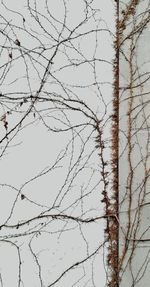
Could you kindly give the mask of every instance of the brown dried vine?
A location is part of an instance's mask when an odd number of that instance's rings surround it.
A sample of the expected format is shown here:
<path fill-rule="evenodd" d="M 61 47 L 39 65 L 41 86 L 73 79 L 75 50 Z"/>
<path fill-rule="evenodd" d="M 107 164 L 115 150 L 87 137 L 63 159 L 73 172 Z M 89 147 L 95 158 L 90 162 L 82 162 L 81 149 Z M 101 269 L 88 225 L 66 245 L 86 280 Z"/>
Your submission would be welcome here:
<path fill-rule="evenodd" d="M 119 189 L 118 191 L 119 182 L 118 167 L 119 161 L 118 157 L 119 139 L 119 0 L 116 3 L 116 38 L 114 42 L 114 48 L 116 52 L 114 62 L 114 69 L 113 67 L 114 75 L 114 84 L 113 103 L 112 126 L 112 172 L 113 176 L 112 181 L 112 194 L 110 200 L 110 205 L 109 212 L 115 215 L 114 217 L 109 220 L 109 240 L 110 242 L 108 250 L 108 265 L 110 268 L 110 280 L 108 284 L 109 287 L 115 287 L 119 286 L 119 275 L 118 271 L 119 253 Z"/>

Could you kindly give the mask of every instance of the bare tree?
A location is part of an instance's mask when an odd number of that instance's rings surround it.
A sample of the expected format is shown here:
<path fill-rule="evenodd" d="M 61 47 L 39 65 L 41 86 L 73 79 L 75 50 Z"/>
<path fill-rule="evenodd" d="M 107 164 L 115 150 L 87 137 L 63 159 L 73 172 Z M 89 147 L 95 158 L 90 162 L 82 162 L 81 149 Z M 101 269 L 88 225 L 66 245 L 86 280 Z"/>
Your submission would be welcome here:
<path fill-rule="evenodd" d="M 29 286 L 46 287 L 74 286 L 79 287 L 104 286 L 115 287 L 148 286 L 149 278 L 149 170 L 149 45 L 148 41 L 149 35 L 150 2 L 146 0 L 117 1 L 95 0 L 37 0 L 11 1 L 2 0 L 0 6 L 0 16 L 1 22 L 0 37 L 0 161 L 0 287 L 6 286 L 23 287 Z"/>
<path fill-rule="evenodd" d="M 115 40 L 115 21 L 114 17 L 115 5 L 112 1 L 85 0 L 81 1 L 61 0 L 57 1 L 47 0 L 25 1 L 1 1 L 0 8 L 1 27 L 0 32 L 0 52 L 1 116 L 0 120 L 1 130 L 0 148 L 1 154 L 1 195 L 0 250 L 1 286 L 47 286 L 95 286 L 112 284 L 112 277 L 116 285 L 117 259 L 117 241 L 118 227 L 117 194 L 113 192 L 115 187 L 112 172 L 116 173 L 115 162 L 112 169 L 112 136 L 111 132 L 112 120 L 116 115 L 115 104 L 113 113 L 113 61 L 115 53 L 112 47 Z M 113 162 L 117 160 L 113 151 Z M 113 137 L 116 132 L 113 125 Z M 109 10 L 111 15 L 105 12 Z"/>

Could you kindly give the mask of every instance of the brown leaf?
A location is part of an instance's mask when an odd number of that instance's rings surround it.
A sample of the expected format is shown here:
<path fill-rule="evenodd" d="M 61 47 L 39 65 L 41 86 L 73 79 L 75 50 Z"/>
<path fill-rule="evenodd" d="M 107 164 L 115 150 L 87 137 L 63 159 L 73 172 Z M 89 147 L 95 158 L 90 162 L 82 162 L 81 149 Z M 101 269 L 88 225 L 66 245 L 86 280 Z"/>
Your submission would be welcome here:
<path fill-rule="evenodd" d="M 17 39 L 16 38 L 15 43 L 18 47 L 19 46 L 21 45 L 20 41 Z"/>
<path fill-rule="evenodd" d="M 21 194 L 21 200 L 25 199 L 25 195 L 23 194 Z"/>
<path fill-rule="evenodd" d="M 10 51 L 9 56 L 9 58 L 12 59 L 12 53 Z"/>

